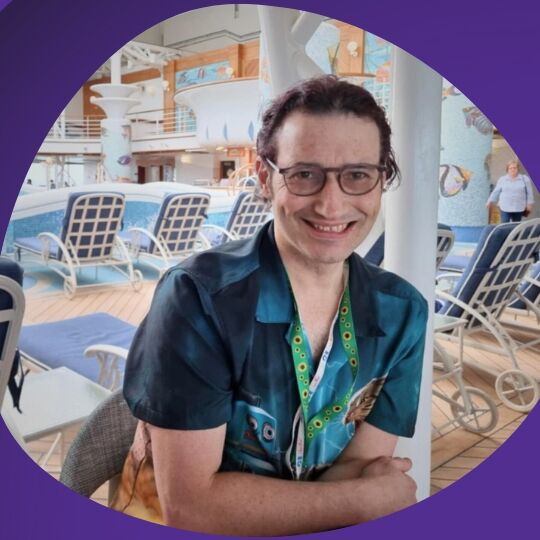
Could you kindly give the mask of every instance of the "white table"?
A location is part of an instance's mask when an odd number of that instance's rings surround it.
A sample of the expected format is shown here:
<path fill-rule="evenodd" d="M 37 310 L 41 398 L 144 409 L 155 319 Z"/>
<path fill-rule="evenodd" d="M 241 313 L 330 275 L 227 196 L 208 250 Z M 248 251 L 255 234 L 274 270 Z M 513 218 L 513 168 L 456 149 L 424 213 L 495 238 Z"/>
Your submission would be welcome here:
<path fill-rule="evenodd" d="M 94 382 L 65 367 L 37 373 L 31 373 L 26 376 L 21 394 L 20 407 L 22 414 L 13 409 L 10 397 L 6 397 L 2 410 L 2 415 L 6 420 L 6 425 L 16 432 L 15 436 L 27 443 L 52 434 L 57 434 L 56 440 L 41 463 L 42 467 L 46 463 L 60 439 L 64 430 L 85 420 L 103 400 L 110 395 L 110 391 Z"/>

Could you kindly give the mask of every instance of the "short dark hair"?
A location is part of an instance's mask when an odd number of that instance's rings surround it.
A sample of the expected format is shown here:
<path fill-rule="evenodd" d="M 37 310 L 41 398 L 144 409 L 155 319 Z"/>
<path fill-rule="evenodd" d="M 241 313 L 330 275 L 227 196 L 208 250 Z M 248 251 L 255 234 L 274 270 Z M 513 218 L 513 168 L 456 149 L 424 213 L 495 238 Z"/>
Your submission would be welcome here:
<path fill-rule="evenodd" d="M 324 75 L 300 82 L 276 98 L 264 113 L 262 119 L 262 124 L 257 137 L 257 153 L 263 159 L 269 159 L 275 162 L 277 158 L 277 147 L 274 135 L 291 113 L 295 111 L 318 115 L 329 114 L 352 114 L 358 117 L 371 119 L 378 126 L 380 137 L 380 164 L 387 168 L 385 188 L 389 187 L 396 178 L 399 184 L 400 174 L 391 145 L 391 130 L 384 109 L 379 106 L 371 94 L 362 87 L 337 78 L 333 75 Z"/>

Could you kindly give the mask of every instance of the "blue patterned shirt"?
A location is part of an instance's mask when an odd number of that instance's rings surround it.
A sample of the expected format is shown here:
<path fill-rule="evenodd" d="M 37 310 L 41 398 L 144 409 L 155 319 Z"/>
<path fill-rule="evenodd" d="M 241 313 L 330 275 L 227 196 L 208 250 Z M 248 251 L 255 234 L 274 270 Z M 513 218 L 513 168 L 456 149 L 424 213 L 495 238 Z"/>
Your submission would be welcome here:
<path fill-rule="evenodd" d="M 207 429 L 228 424 L 221 470 L 245 471 L 285 478 L 292 478 L 290 451 L 295 442 L 294 420 L 300 405 L 290 343 L 294 306 L 286 274 L 274 241 L 272 224 L 268 224 L 252 239 L 229 243 L 196 255 L 168 271 L 157 287 L 150 311 L 138 330 L 129 354 L 124 385 L 124 395 L 134 415 L 142 420 L 163 428 L 188 430 Z M 354 253 L 349 259 L 349 286 L 354 326 L 359 353 L 358 376 L 353 380 L 336 324 L 333 343 L 320 385 L 310 400 L 310 414 L 314 414 L 346 393 L 353 386 L 351 399 L 341 415 L 332 420 L 309 448 L 305 461 L 305 478 L 324 469 L 334 462 L 353 436 L 358 422 L 365 420 L 384 431 L 402 436 L 413 436 L 417 411 L 427 315 L 426 301 L 410 284 L 397 276 L 369 264 Z"/>

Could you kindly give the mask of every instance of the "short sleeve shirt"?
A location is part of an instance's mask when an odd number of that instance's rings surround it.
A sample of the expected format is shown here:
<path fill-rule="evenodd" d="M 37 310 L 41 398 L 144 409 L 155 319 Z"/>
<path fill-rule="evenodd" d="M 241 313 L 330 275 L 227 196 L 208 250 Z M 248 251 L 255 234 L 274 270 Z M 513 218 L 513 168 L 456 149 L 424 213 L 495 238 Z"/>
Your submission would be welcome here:
<path fill-rule="evenodd" d="M 244 471 L 292 479 L 291 450 L 295 441 L 294 419 L 301 408 L 291 349 L 291 329 L 294 318 L 294 303 L 270 223 L 251 239 L 228 243 L 197 255 L 168 271 L 159 283 L 149 312 L 137 332 L 128 357 L 124 386 L 124 394 L 134 416 L 162 428 L 189 430 L 208 429 L 227 424 L 225 444 L 221 471 Z M 354 253 L 349 259 L 349 288 L 359 364 L 357 377 L 353 380 L 336 325 L 333 329 L 334 339 L 319 388 L 310 401 L 310 414 L 315 414 L 352 388 L 350 400 L 340 415 L 334 417 L 309 448 L 305 461 L 305 478 L 330 466 L 350 441 L 359 422 L 365 421 L 387 432 L 402 436 L 413 436 L 416 421 L 427 315 L 426 301 L 414 287 L 399 277 L 369 264 Z"/>

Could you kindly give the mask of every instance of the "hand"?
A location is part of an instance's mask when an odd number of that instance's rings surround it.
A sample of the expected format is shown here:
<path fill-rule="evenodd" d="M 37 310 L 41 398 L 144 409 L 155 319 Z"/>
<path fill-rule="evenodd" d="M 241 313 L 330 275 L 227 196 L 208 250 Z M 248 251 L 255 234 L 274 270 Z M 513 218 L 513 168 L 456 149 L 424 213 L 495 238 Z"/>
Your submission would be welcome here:
<path fill-rule="evenodd" d="M 415 482 L 410 476 L 406 474 L 412 467 L 412 463 L 410 459 L 406 458 L 399 458 L 381 457 L 372 462 L 363 469 L 360 478 L 367 480 L 373 485 L 373 496 L 370 502 L 372 502 L 371 508 L 366 509 L 368 514 L 367 519 L 373 519 L 398 511 L 416 503 L 416 491 L 417 487 Z"/>
<path fill-rule="evenodd" d="M 489 209 L 491 207 L 492 203 L 489 201 L 488 201 L 485 206 Z"/>

